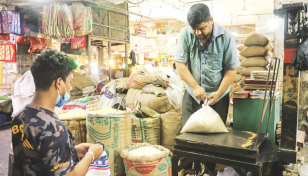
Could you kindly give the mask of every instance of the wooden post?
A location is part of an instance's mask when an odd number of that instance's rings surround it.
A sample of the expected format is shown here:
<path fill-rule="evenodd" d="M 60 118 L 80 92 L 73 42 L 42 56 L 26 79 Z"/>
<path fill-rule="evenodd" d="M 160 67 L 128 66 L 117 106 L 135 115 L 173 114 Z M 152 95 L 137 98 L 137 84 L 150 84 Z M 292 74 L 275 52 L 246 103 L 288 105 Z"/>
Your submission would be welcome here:
<path fill-rule="evenodd" d="M 129 45 L 125 44 L 125 77 L 129 77 L 128 64 L 128 46 Z"/>
<path fill-rule="evenodd" d="M 109 73 L 110 75 L 109 76 L 111 81 L 112 76 L 111 75 L 111 60 L 112 60 L 114 59 L 110 57 L 112 57 L 111 54 L 111 41 L 108 41 L 108 50 L 109 64 Z"/>
<path fill-rule="evenodd" d="M 88 62 L 89 75 L 91 75 L 92 70 L 91 69 L 91 39 L 89 35 L 87 35 L 87 48 Z"/>

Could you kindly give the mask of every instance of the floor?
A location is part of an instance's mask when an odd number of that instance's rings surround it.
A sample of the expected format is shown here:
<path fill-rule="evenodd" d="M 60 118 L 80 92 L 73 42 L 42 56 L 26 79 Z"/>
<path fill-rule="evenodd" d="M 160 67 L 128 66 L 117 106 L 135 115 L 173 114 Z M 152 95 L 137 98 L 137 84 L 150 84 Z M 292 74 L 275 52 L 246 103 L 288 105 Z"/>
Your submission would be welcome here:
<path fill-rule="evenodd" d="M 0 147 L 1 145 L 0 154 L 0 176 L 7 176 L 8 174 L 8 164 L 9 154 L 12 154 L 11 141 L 11 130 L 10 128 L 8 129 L 0 130 Z"/>

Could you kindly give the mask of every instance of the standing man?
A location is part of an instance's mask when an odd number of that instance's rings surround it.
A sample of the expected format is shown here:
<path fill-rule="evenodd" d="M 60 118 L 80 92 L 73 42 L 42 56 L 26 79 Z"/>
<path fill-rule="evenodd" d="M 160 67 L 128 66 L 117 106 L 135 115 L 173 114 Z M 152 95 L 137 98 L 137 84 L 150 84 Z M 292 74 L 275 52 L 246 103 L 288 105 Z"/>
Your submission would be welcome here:
<path fill-rule="evenodd" d="M 176 63 L 176 67 L 183 80 L 187 83 L 187 90 L 184 95 L 183 99 L 182 118 L 182 125 L 184 126 L 190 116 L 201 108 L 204 101 L 209 100 L 209 104 L 220 116 L 224 122 L 226 122 L 229 103 L 229 94 L 230 86 L 236 74 L 236 69 L 240 64 L 234 37 L 228 29 L 214 22 L 207 5 L 199 3 L 192 6 L 189 10 L 187 17 L 189 26 L 183 28 L 180 33 L 176 49 L 175 59 Z M 208 168 L 211 170 L 215 170 L 215 164 L 213 168 Z"/>

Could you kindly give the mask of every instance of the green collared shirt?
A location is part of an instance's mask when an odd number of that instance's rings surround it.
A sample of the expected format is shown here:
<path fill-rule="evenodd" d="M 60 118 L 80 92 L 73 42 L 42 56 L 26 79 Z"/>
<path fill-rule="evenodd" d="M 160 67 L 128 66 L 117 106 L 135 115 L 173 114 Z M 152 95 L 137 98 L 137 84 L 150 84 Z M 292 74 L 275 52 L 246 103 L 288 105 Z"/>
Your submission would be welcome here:
<path fill-rule="evenodd" d="M 192 75 L 199 85 L 205 89 L 207 96 L 214 92 L 218 91 L 220 85 L 225 73 L 229 70 L 236 68 L 241 65 L 238 56 L 235 39 L 231 32 L 224 27 L 214 22 L 212 37 L 206 42 L 204 46 L 201 43 L 200 39 L 193 34 L 190 26 L 185 27 L 181 30 L 178 41 L 175 54 L 175 60 L 182 63 L 189 64 Z M 187 84 L 187 91 L 200 105 L 200 101 L 196 99 L 191 88 Z M 218 100 L 217 102 L 223 97 L 230 92 L 230 86 L 225 92 Z M 197 45 L 205 48 L 204 52 L 199 51 Z"/>

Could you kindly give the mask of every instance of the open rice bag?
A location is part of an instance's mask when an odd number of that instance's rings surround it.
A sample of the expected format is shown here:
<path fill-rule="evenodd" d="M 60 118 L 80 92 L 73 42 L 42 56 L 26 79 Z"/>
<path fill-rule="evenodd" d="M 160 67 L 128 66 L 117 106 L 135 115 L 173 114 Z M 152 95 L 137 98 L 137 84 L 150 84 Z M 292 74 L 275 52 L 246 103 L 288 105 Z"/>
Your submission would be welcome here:
<path fill-rule="evenodd" d="M 186 132 L 205 133 L 214 133 L 225 132 L 229 132 L 226 127 L 218 113 L 211 108 L 211 107 L 207 105 L 205 106 L 204 106 L 199 110 L 190 116 L 190 117 L 184 126 L 181 132 L 181 133 Z"/>

